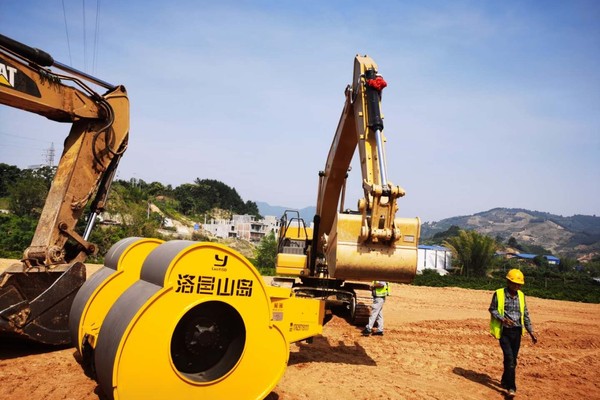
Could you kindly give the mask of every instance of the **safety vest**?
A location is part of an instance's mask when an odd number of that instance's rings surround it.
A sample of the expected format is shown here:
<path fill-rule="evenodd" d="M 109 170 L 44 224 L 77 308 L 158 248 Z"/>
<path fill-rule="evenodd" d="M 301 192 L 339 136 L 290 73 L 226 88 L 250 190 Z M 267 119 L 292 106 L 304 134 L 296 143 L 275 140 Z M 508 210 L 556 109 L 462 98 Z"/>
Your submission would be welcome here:
<path fill-rule="evenodd" d="M 376 297 L 386 297 L 390 295 L 390 290 L 388 282 L 385 282 L 385 286 L 383 287 L 375 287 L 373 291 L 373 295 Z M 376 283 L 374 280 L 373 285 Z"/>
<path fill-rule="evenodd" d="M 502 322 L 491 315 L 490 326 L 490 332 L 496 339 L 500 339 L 502 330 Z M 505 294 L 504 288 L 496 290 L 497 301 L 498 305 L 498 311 L 501 316 L 504 316 Z M 519 290 L 517 291 L 518 295 L 521 317 L 521 326 L 523 330 L 523 335 L 525 335 L 524 316 L 525 302 L 524 297 L 524 293 Z"/>

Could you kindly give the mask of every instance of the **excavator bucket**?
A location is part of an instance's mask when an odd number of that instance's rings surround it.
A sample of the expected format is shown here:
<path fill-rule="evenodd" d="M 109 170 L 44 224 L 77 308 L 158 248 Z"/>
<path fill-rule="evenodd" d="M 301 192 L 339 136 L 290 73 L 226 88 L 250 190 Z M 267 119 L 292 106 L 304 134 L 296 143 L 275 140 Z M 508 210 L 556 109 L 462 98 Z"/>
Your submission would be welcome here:
<path fill-rule="evenodd" d="M 32 269 L 26 271 L 21 264 L 16 264 L 10 267 L 0 275 L 0 336 L 10 336 L 22 338 L 45 344 L 56 345 L 65 345 L 71 342 L 70 332 L 68 328 L 68 317 L 73 300 L 78 290 L 86 280 L 86 267 L 81 261 L 69 265 L 65 265 L 43 271 Z"/>
<path fill-rule="evenodd" d="M 338 213 L 334 224 L 334 228 L 328 240 L 326 252 L 327 263 L 330 269 L 329 274 L 337 279 L 364 281 L 380 280 L 401 283 L 411 283 L 416 274 L 418 243 L 420 231 L 420 223 L 419 218 L 396 218 L 393 223 L 400 232 L 400 236 L 395 239 L 393 245 L 381 243 L 362 242 L 359 240 L 362 223 L 362 216 L 358 214 L 352 214 Z"/>

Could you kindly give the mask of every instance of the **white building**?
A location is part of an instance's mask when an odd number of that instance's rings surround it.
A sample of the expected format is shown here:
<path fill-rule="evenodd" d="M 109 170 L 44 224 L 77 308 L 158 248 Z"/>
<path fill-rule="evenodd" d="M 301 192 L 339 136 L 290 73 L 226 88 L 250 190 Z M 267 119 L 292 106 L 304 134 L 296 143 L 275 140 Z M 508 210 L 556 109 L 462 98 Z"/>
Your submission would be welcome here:
<path fill-rule="evenodd" d="M 237 238 L 247 240 L 253 242 L 260 242 L 260 240 L 271 232 L 277 234 L 278 224 L 278 219 L 273 216 L 268 216 L 258 221 L 253 215 L 233 215 L 232 220 L 220 219 L 211 219 L 210 223 L 202 224 L 202 228 L 218 238 Z"/>
<path fill-rule="evenodd" d="M 418 249 L 417 272 L 421 274 L 424 269 L 434 269 L 441 275 L 445 275 L 452 269 L 452 255 L 451 250 L 443 246 L 419 245 Z"/>

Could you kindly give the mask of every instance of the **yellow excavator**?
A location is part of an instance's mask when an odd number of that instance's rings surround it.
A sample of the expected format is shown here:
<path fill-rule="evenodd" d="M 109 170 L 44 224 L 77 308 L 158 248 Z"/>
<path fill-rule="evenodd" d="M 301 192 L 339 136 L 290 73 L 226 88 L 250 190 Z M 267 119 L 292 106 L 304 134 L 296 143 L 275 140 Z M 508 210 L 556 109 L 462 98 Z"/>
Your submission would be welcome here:
<path fill-rule="evenodd" d="M 320 171 L 316 211 L 311 228 L 293 211 L 286 211 L 280 221 L 277 262 L 275 283 L 293 288 L 298 295 L 326 300 L 328 308 L 357 325 L 364 325 L 368 319 L 371 294 L 368 282 L 379 280 L 401 283 L 410 283 L 416 274 L 417 250 L 420 231 L 419 218 L 396 218 L 397 199 L 405 195 L 404 190 L 388 181 L 384 148 L 383 117 L 381 110 L 381 92 L 387 85 L 372 57 L 356 55 L 352 84 L 347 86 L 345 93 L 346 101 L 329 152 L 324 170 Z M 344 210 L 345 188 L 351 161 L 358 146 L 364 195 L 359 201 L 357 211 Z"/>
<path fill-rule="evenodd" d="M 121 157 L 126 150 L 129 130 L 129 103 L 125 87 L 108 83 L 56 61 L 46 52 L 23 44 L 0 34 L 0 104 L 38 114 L 53 121 L 71 124 L 70 132 L 64 143 L 64 149 L 30 246 L 25 250 L 22 260 L 12 265 L 0 275 L 0 336 L 16 336 L 45 344 L 60 345 L 70 343 L 71 339 L 68 324 L 68 316 L 75 295 L 86 279 L 86 269 L 83 263 L 87 256 L 97 252 L 97 247 L 88 241 L 96 217 L 104 208 L 109 189 Z M 89 204 L 90 210 L 85 229 L 81 234 L 74 229 Z M 99 94 L 90 87 L 94 85 L 106 89 L 105 94 Z"/>
<path fill-rule="evenodd" d="M 103 209 L 117 165 L 126 148 L 129 128 L 129 101 L 124 87 L 110 84 L 57 62 L 47 53 L 0 35 L 0 103 L 47 117 L 51 120 L 73 124 L 30 247 L 25 250 L 23 259 L 0 275 L 0 333 L 50 344 L 73 343 L 82 356 L 83 370 L 96 379 L 101 390 L 111 399 L 164 399 L 169 397 L 223 399 L 265 399 L 285 372 L 290 344 L 320 335 L 327 317 L 326 306 L 344 308 L 357 320 L 357 292 L 363 289 L 364 282 L 376 279 L 407 283 L 415 275 L 419 220 L 395 218 L 397 200 L 405 191 L 387 181 L 383 148 L 383 117 L 380 111 L 381 90 L 384 83 L 370 57 L 356 57 L 353 83 L 346 91 L 346 102 L 321 180 L 313 229 L 298 226 L 296 235 L 287 220 L 282 233 L 277 272 L 292 277 L 269 285 L 248 260 L 234 250 L 220 244 L 177 240 L 165 242 L 146 238 L 126 238 L 114 244 L 105 257 L 105 265 L 87 280 L 84 259 L 98 250 L 88 239 L 97 213 Z M 365 196 L 359 203 L 358 213 L 342 211 L 343 189 L 352 153 L 359 146 Z M 75 231 L 75 227 L 90 202 L 91 210 L 83 235 Z M 102 96 L 90 88 L 90 83 L 108 89 Z"/>
<path fill-rule="evenodd" d="M 329 155 L 325 171 L 321 173 L 318 207 L 313 230 L 292 217 L 282 222 L 277 272 L 289 276 L 267 281 L 247 259 L 234 250 L 216 243 L 175 240 L 165 242 L 147 238 L 126 238 L 114 244 L 105 257 L 105 265 L 87 280 L 75 296 L 68 318 L 72 341 L 81 355 L 83 371 L 98 382 L 99 387 L 108 399 L 163 399 L 171 397 L 217 399 L 264 399 L 285 373 L 291 343 L 311 339 L 322 332 L 323 325 L 332 314 L 326 309 L 344 308 L 356 317 L 356 292 L 367 287 L 364 281 L 376 279 L 408 283 L 415 275 L 420 220 L 395 218 L 396 200 L 404 191 L 388 182 L 385 176 L 382 117 L 379 108 L 382 80 L 373 61 L 366 56 L 356 58 L 353 84 L 346 92 L 346 103 Z M 360 150 L 365 198 L 359 202 L 359 213 L 336 212 L 353 152 L 357 145 Z"/>

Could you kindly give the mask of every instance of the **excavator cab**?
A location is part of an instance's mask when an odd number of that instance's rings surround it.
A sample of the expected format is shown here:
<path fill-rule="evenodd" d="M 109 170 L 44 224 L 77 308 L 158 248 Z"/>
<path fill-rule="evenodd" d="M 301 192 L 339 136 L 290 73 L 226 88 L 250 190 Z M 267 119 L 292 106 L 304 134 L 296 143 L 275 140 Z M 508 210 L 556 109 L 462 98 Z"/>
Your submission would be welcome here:
<path fill-rule="evenodd" d="M 309 275 L 309 271 L 307 267 L 307 249 L 310 248 L 313 232 L 313 228 L 307 227 L 304 220 L 300 216 L 298 211 L 290 210 L 286 210 L 280 220 L 279 231 L 278 246 L 276 260 L 276 275 L 297 276 Z"/>
<path fill-rule="evenodd" d="M 97 253 L 97 247 L 88 241 L 96 217 L 104 208 L 110 187 L 120 159 L 126 149 L 129 130 L 129 102 L 125 88 L 108 83 L 56 61 L 46 52 L 23 44 L 0 34 L 0 104 L 38 114 L 53 121 L 71 124 L 71 128 L 35 232 L 30 245 L 24 252 L 23 258 L 0 274 L 0 336 L 15 336 L 46 344 L 61 345 L 71 343 L 68 325 L 69 311 L 76 293 L 86 280 L 86 270 L 84 262 L 88 255 Z M 85 231 L 80 233 L 74 229 L 89 204 L 90 210 Z M 103 94 L 98 94 L 90 85 L 100 86 L 108 90 Z"/>

